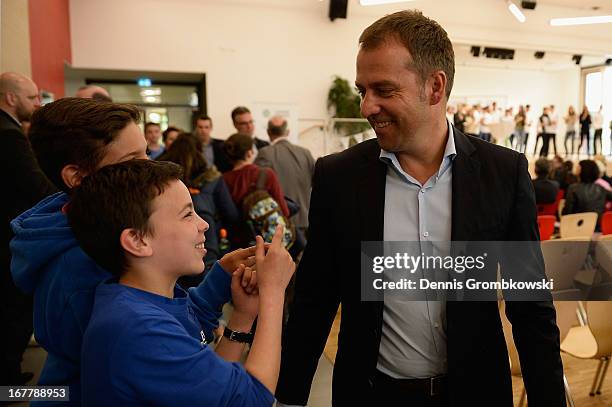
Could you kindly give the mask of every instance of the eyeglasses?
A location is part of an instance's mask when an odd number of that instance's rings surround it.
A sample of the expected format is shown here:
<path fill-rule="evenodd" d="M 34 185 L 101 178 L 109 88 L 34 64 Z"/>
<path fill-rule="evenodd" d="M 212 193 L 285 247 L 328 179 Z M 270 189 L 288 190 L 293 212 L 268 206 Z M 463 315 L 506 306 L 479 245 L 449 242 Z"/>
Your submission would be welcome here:
<path fill-rule="evenodd" d="M 247 125 L 254 124 L 254 120 L 248 120 L 250 121 L 246 121 L 236 122 L 236 125 L 243 126 L 243 125 Z"/>

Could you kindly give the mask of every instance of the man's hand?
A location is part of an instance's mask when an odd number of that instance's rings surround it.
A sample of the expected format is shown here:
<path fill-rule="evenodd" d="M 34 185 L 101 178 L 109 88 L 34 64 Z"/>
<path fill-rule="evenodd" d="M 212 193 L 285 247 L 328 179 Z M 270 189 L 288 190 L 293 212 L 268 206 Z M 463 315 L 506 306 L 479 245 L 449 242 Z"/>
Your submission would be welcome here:
<path fill-rule="evenodd" d="M 252 246 L 244 249 L 238 249 L 224 255 L 219 261 L 220 265 L 227 273 L 231 274 L 235 272 L 242 263 L 246 267 L 255 268 L 255 256 L 256 246 Z"/>
<path fill-rule="evenodd" d="M 259 298 L 257 286 L 257 274 L 254 270 L 241 264 L 232 275 L 231 290 L 233 303 L 235 308 L 234 312 L 241 315 L 254 320 L 257 315 L 259 306 Z"/>

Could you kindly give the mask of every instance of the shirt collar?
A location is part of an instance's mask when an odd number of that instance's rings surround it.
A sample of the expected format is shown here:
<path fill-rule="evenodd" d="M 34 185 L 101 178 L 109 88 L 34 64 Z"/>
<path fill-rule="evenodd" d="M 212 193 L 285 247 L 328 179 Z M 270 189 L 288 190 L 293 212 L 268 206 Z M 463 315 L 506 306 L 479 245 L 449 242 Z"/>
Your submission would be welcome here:
<path fill-rule="evenodd" d="M 288 136 L 282 136 L 277 138 L 273 141 L 271 141 L 271 145 L 274 145 L 281 141 L 286 140 L 288 140 Z"/>
<path fill-rule="evenodd" d="M 17 125 L 21 127 L 21 123 L 18 119 L 8 112 L 6 110 L 2 109 L 1 110 L 9 116 Z"/>
<path fill-rule="evenodd" d="M 447 118 L 448 130 L 448 135 L 442 162 L 438 171 L 438 176 L 442 175 L 442 174 L 446 169 L 448 165 L 447 162 L 452 161 L 456 155 L 456 148 L 454 138 L 454 129 L 450 122 Z M 381 161 L 394 166 L 399 169 L 401 167 L 395 153 L 391 152 L 381 149 L 380 156 Z"/>

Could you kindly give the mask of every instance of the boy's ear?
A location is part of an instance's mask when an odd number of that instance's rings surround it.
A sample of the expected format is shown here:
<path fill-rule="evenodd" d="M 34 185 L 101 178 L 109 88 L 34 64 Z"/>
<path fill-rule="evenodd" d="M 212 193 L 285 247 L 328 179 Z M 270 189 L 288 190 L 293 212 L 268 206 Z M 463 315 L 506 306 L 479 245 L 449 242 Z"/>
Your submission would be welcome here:
<path fill-rule="evenodd" d="M 77 165 L 71 164 L 62 168 L 61 173 L 61 177 L 63 181 L 68 188 L 72 189 L 80 185 L 83 178 L 86 174 L 81 171 Z"/>
<path fill-rule="evenodd" d="M 151 246 L 146 238 L 142 234 L 142 233 L 134 229 L 126 229 L 121 232 L 120 238 L 120 243 L 123 249 L 128 253 L 136 257 L 148 257 L 152 255 L 153 251 Z"/>

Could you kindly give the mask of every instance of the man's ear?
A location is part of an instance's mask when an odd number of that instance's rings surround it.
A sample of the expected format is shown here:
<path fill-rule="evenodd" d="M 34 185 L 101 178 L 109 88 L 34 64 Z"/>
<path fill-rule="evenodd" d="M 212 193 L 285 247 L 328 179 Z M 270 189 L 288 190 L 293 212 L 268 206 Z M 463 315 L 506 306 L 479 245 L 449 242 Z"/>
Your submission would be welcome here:
<path fill-rule="evenodd" d="M 71 164 L 62 168 L 61 173 L 61 177 L 65 185 L 70 189 L 77 187 L 81 182 L 83 178 L 86 174 L 83 173 L 77 165 Z"/>
<path fill-rule="evenodd" d="M 17 105 L 18 99 L 17 95 L 13 92 L 10 91 L 5 93 L 5 101 L 8 105 L 12 107 Z"/>
<path fill-rule="evenodd" d="M 120 243 L 123 249 L 128 253 L 134 256 L 139 258 L 152 256 L 153 252 L 152 248 L 145 236 L 142 235 L 142 233 L 134 229 L 126 229 L 121 232 L 120 238 Z"/>
<path fill-rule="evenodd" d="M 431 90 L 430 100 L 429 101 L 431 105 L 437 105 L 445 98 L 446 88 L 448 80 L 444 71 L 435 71 L 429 79 L 431 82 L 430 86 Z"/>

